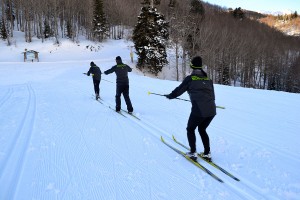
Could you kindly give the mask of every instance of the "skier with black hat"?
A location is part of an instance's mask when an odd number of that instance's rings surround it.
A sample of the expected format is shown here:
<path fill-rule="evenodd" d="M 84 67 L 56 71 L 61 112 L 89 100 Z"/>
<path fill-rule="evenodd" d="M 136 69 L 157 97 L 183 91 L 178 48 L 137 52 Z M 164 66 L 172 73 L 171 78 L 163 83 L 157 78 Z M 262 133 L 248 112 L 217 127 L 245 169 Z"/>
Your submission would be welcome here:
<path fill-rule="evenodd" d="M 102 73 L 99 67 L 93 62 L 90 63 L 90 68 L 88 72 L 84 74 L 88 75 L 86 76 L 90 76 L 90 74 L 92 74 L 93 80 L 94 90 L 96 98 L 97 101 L 100 97 L 99 93 L 100 91 L 99 87 L 101 79 L 101 75 Z"/>
<path fill-rule="evenodd" d="M 192 59 L 190 66 L 193 70 L 191 74 L 184 79 L 182 83 L 169 94 L 165 96 L 169 99 L 173 99 L 181 95 L 187 91 L 189 95 L 192 105 L 190 116 L 187 125 L 187 136 L 190 148 L 190 152 L 187 152 L 186 155 L 195 161 L 197 160 L 196 143 L 196 139 L 195 130 L 197 127 L 201 137 L 204 148 L 204 152 L 200 154 L 201 157 L 211 162 L 210 144 L 208 135 L 206 129 L 209 125 L 213 119 L 216 114 L 216 110 L 214 88 L 212 80 L 209 79 L 206 72 L 202 68 L 202 58 L 199 56 L 197 56 Z"/>
<path fill-rule="evenodd" d="M 123 63 L 121 58 L 122 57 L 118 56 L 116 58 L 116 65 L 115 65 L 110 69 L 105 71 L 104 74 L 107 75 L 111 73 L 115 72 L 116 76 L 116 94 L 115 98 L 116 104 L 116 110 L 118 113 L 121 109 L 121 94 L 123 94 L 123 96 L 127 105 L 127 109 L 129 114 L 133 113 L 133 109 L 131 101 L 129 95 L 129 85 L 128 72 L 130 72 L 133 70 L 129 66 Z"/>

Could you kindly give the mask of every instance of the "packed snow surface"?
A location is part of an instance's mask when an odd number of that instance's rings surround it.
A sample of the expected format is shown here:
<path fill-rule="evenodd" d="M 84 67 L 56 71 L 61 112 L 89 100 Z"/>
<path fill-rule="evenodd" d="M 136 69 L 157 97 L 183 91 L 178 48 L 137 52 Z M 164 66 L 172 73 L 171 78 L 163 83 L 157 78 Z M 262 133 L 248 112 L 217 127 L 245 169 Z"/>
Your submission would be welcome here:
<path fill-rule="evenodd" d="M 223 199 L 227 200 L 242 199 L 300 199 L 300 147 L 299 143 L 300 117 L 300 94 L 225 86 L 215 84 L 216 104 L 226 109 L 217 109 L 217 114 L 208 129 L 210 139 L 213 161 L 240 179 L 239 183 L 202 160 L 198 161 L 225 182 L 221 184 L 161 142 L 161 135 L 168 143 L 183 151 L 187 151 L 172 140 L 172 134 L 181 142 L 188 146 L 186 135 L 186 126 L 191 106 L 189 102 L 178 100 L 169 100 L 161 96 L 149 95 L 148 91 L 168 95 L 180 82 L 159 79 L 145 76 L 135 68 L 135 64 L 130 61 L 130 47 L 133 43 L 122 40 L 109 40 L 103 43 L 95 43 L 84 40 L 77 44 L 64 39 L 58 46 L 50 39 L 43 43 L 37 39 L 30 43 L 25 43 L 23 38 L 16 35 L 12 46 L 7 46 L 4 40 L 0 42 L 0 200 L 58 199 L 149 200 L 180 200 Z M 92 60 L 104 71 L 115 65 L 115 56 L 121 56 L 124 62 L 135 69 L 129 74 L 130 84 L 130 96 L 134 109 L 134 114 L 141 119 L 139 120 L 123 112 L 125 117 L 114 111 L 116 86 L 114 74 L 102 75 L 100 86 L 100 94 L 104 104 L 94 101 L 92 79 L 82 74 L 87 71 Z M 25 48 L 38 51 L 40 62 L 24 62 L 22 53 Z M 197 131 L 197 151 L 201 152 L 203 148 L 200 137 Z M 126 104 L 122 98 L 122 108 L 126 111 Z M 188 94 L 184 93 L 180 98 L 188 99 Z"/>

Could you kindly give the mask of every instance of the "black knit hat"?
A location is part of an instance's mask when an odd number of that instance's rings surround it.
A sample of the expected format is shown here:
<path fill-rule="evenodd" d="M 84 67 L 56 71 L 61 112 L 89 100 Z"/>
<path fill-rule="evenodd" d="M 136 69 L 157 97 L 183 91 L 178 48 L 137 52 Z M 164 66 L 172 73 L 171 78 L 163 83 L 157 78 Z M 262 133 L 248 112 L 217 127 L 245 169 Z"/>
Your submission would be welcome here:
<path fill-rule="evenodd" d="M 201 69 L 202 67 L 202 58 L 199 56 L 197 56 L 192 59 L 190 67 L 193 69 Z"/>
<path fill-rule="evenodd" d="M 121 57 L 119 56 L 117 56 L 116 59 L 116 61 L 122 61 Z"/>
<path fill-rule="evenodd" d="M 92 63 L 91 61 L 90 66 L 94 66 L 95 65 L 93 61 Z"/>

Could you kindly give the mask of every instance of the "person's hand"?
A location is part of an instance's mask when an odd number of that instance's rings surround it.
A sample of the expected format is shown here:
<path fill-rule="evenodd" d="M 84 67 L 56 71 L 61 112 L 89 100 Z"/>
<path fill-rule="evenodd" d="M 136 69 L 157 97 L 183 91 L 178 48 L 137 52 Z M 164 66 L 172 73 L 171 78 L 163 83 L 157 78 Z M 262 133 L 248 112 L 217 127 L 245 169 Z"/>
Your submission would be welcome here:
<path fill-rule="evenodd" d="M 168 99 L 172 99 L 171 95 L 170 94 L 166 94 L 165 97 Z"/>

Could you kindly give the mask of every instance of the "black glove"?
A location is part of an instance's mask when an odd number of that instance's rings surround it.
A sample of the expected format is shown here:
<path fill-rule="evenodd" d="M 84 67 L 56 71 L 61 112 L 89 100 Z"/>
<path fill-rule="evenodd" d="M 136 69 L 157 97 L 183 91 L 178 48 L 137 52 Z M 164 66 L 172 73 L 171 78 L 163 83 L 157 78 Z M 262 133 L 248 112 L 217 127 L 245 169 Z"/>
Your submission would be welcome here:
<path fill-rule="evenodd" d="M 168 99 L 172 99 L 172 96 L 169 94 L 168 94 L 164 96 Z"/>

